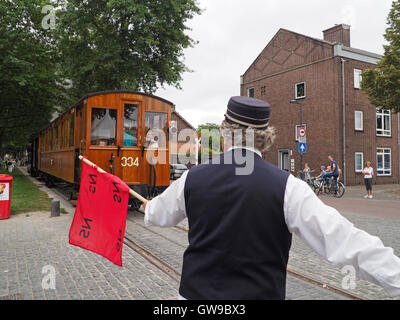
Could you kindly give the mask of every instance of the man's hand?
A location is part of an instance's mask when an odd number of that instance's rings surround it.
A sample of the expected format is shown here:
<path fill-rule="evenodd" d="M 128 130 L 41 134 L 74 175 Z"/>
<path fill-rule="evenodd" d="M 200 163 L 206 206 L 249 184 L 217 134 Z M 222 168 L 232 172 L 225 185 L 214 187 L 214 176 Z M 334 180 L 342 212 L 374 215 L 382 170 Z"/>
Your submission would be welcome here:
<path fill-rule="evenodd" d="M 143 204 L 142 204 L 144 211 L 146 208 L 147 202 L 143 202 Z"/>

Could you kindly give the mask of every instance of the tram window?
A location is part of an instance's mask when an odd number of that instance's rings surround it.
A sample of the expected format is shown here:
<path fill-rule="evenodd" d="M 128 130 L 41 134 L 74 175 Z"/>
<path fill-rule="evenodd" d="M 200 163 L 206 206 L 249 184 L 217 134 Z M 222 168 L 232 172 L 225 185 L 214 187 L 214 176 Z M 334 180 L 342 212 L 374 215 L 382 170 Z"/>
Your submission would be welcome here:
<path fill-rule="evenodd" d="M 58 124 L 55 128 L 55 139 L 54 150 L 57 150 L 58 148 Z"/>
<path fill-rule="evenodd" d="M 150 147 L 159 147 L 163 148 L 166 147 L 167 127 L 167 113 L 145 112 L 145 131 L 146 137 L 145 146 Z"/>
<path fill-rule="evenodd" d="M 124 131 L 123 146 L 127 147 L 130 146 L 137 146 L 138 144 L 138 105 L 136 104 L 125 104 L 124 107 Z"/>
<path fill-rule="evenodd" d="M 69 145 L 67 146 L 72 147 L 74 146 L 74 116 L 73 114 L 70 118 L 69 123 Z"/>
<path fill-rule="evenodd" d="M 91 118 L 91 145 L 106 146 L 115 145 L 116 141 L 116 130 L 117 114 L 117 110 L 112 109 L 98 108 L 93 108 Z"/>
<path fill-rule="evenodd" d="M 49 133 L 49 150 L 50 152 L 53 148 L 53 128 L 50 128 Z"/>

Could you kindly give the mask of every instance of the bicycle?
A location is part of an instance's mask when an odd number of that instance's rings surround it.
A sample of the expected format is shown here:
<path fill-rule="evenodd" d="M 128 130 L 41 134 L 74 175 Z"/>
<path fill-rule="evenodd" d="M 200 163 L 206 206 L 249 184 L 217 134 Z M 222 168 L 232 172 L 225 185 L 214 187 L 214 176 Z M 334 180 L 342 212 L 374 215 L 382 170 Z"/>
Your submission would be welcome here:
<path fill-rule="evenodd" d="M 340 179 L 334 179 L 334 177 L 330 177 L 328 182 L 329 183 L 324 186 L 324 192 L 326 195 L 330 195 L 336 197 L 336 198 L 340 198 L 344 195 L 345 191 L 345 187 L 343 183 L 338 180 Z M 317 195 L 321 194 L 323 189 L 322 187 L 324 184 L 324 182 L 321 182 L 317 191 Z"/>

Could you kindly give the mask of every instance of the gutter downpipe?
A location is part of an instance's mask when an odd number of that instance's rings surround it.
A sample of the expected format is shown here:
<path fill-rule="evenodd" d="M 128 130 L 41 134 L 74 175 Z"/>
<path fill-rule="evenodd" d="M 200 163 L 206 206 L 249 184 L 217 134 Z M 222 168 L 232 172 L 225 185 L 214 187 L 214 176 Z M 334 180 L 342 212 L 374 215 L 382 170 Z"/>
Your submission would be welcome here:
<path fill-rule="evenodd" d="M 346 113 L 345 115 L 346 110 L 345 89 L 345 81 L 344 64 L 346 60 L 345 61 L 342 57 L 341 59 L 341 63 L 342 83 L 342 123 L 343 129 L 342 127 L 343 133 L 343 182 L 345 186 L 346 184 Z"/>

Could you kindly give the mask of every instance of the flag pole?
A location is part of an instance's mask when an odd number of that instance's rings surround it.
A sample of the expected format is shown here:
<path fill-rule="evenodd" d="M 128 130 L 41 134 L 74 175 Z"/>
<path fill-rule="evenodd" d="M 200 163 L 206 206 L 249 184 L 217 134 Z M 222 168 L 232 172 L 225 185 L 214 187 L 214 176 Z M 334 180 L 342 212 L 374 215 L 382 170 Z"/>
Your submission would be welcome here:
<path fill-rule="evenodd" d="M 92 162 L 80 155 L 79 154 L 79 159 L 84 162 L 88 165 L 94 168 L 96 168 L 99 173 L 108 173 L 96 165 Z M 149 201 L 143 197 L 139 194 L 130 188 L 129 189 L 129 193 L 133 196 L 139 200 L 144 203 L 146 203 Z"/>

